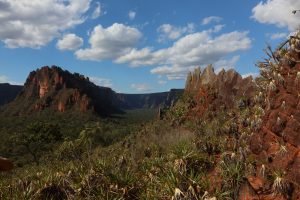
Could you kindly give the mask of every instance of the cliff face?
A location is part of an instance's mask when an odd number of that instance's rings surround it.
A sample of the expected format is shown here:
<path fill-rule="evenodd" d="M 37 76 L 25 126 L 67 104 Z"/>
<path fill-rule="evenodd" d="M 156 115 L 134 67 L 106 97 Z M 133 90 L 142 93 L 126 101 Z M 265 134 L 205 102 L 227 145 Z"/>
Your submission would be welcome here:
<path fill-rule="evenodd" d="M 183 93 L 183 89 L 172 89 L 168 92 L 166 92 L 147 94 L 128 94 L 116 93 L 113 100 L 114 104 L 115 105 L 123 109 L 131 109 L 150 108 L 157 108 L 161 106 L 166 106 L 168 107 L 175 103 L 182 94 Z"/>
<path fill-rule="evenodd" d="M 148 94 L 126 94 L 116 93 L 109 88 L 96 86 L 96 85 L 89 81 L 88 77 L 75 73 L 73 74 L 58 67 L 54 66 L 50 67 L 46 66 L 30 73 L 24 85 L 25 86 L 12 86 L 8 84 L 0 84 L 0 102 L 8 102 L 11 100 L 16 99 L 7 106 L 11 109 L 4 108 L 5 113 L 15 115 L 25 114 L 37 111 L 41 111 L 49 108 L 58 112 L 64 112 L 68 110 L 72 110 L 82 112 L 93 111 L 101 115 L 108 115 L 115 112 L 118 112 L 123 109 L 157 108 L 160 106 L 169 106 L 176 101 L 183 92 L 183 90 L 177 89 L 172 89 L 171 91 L 167 92 Z"/>
<path fill-rule="evenodd" d="M 245 104 L 249 104 L 250 98 L 254 94 L 255 90 L 255 85 L 253 81 L 252 77 L 242 78 L 242 76 L 233 69 L 227 71 L 223 70 L 217 74 L 214 71 L 213 67 L 209 65 L 201 72 L 200 68 L 196 68 L 194 72 L 189 74 L 187 78 L 185 90 L 185 94 L 192 98 L 192 102 L 190 107 L 192 115 L 202 116 L 209 108 L 212 111 L 216 111 L 219 109 L 225 109 L 234 108 L 236 100 L 242 98 Z"/>
<path fill-rule="evenodd" d="M 15 114 L 24 114 L 42 110 L 49 108 L 60 112 L 64 112 L 70 109 L 85 112 L 90 110 L 102 115 L 106 115 L 116 110 L 111 104 L 113 92 L 110 88 L 100 87 L 89 81 L 89 79 L 77 73 L 71 74 L 70 72 L 62 70 L 61 68 L 54 66 L 50 67 L 46 66 L 30 73 L 21 92 L 13 102 L 9 105 L 15 107 Z"/>
<path fill-rule="evenodd" d="M 16 98 L 16 97 L 21 91 L 23 87 L 24 86 L 15 85 L 11 85 L 7 83 L 0 83 L 0 105 L 2 105 L 8 103 Z"/>

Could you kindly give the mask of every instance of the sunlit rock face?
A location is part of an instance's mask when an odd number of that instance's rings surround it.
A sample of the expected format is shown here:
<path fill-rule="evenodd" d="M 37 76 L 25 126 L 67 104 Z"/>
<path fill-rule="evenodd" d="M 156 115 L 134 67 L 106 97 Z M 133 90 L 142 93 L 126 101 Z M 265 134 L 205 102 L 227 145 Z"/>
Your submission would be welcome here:
<path fill-rule="evenodd" d="M 106 115 L 115 110 L 112 105 L 112 97 L 115 93 L 109 88 L 96 86 L 86 77 L 77 73 L 73 74 L 56 66 L 50 67 L 46 66 L 30 73 L 26 81 L 22 91 L 14 103 L 18 104 L 19 112 L 22 113 L 28 113 L 36 111 L 41 111 L 49 108 L 57 112 L 65 112 L 69 110 L 84 112 L 91 111 L 101 115 Z M 22 106 L 20 102 L 24 102 L 24 105 Z"/>
<path fill-rule="evenodd" d="M 15 115 L 30 113 L 34 113 L 36 111 L 42 111 L 46 109 L 50 109 L 56 112 L 78 111 L 85 112 L 93 111 L 101 115 L 106 115 L 112 113 L 119 113 L 127 109 L 154 109 L 160 107 L 170 106 L 175 103 L 183 92 L 183 89 L 172 89 L 167 92 L 144 94 L 129 94 L 115 93 L 112 89 L 105 87 L 97 86 L 93 83 L 89 81 L 89 78 L 77 73 L 71 73 L 56 66 L 48 67 L 48 65 L 34 71 L 30 72 L 24 85 L 25 86 L 16 86 L 17 91 L 10 96 L 6 95 L 8 91 L 12 91 L 16 87 L 6 84 L 2 86 L 0 83 L 0 92 L 3 88 L 2 99 L 10 103 L 10 109 L 4 108 L 5 113 Z M 15 98 L 15 101 L 11 101 Z"/>
<path fill-rule="evenodd" d="M 212 65 L 208 65 L 201 73 L 201 68 L 196 68 L 193 73 L 189 73 L 186 82 L 185 90 L 185 94 L 191 96 L 193 100 L 193 104 L 191 110 L 192 115 L 200 116 L 206 112 L 209 108 L 212 110 L 217 110 L 221 108 L 225 108 L 229 109 L 235 107 L 236 100 L 243 97 L 245 101 L 249 100 L 249 102 L 255 91 L 255 85 L 252 77 L 243 78 L 239 73 L 232 69 L 227 71 L 223 70 L 216 74 Z"/>
<path fill-rule="evenodd" d="M 300 40 L 296 39 L 297 46 L 293 46 L 293 41 L 290 41 L 288 47 L 274 52 L 276 61 L 273 59 L 266 63 L 267 67 L 263 72 L 265 83 L 265 87 L 263 87 L 264 101 L 265 102 L 262 106 L 265 114 L 261 118 L 262 123 L 259 130 L 253 132 L 250 142 L 250 148 L 257 161 L 257 171 L 255 179 L 260 179 L 265 182 L 269 182 L 267 176 L 262 176 L 262 168 L 265 168 L 266 174 L 273 174 L 281 172 L 281 177 L 288 189 L 283 195 L 278 195 L 273 199 L 280 199 L 281 196 L 284 199 L 300 199 L 300 188 L 298 187 L 300 183 L 300 107 L 299 95 L 300 87 Z M 261 199 L 266 199 L 275 195 L 273 190 L 266 186 L 262 192 Z"/>

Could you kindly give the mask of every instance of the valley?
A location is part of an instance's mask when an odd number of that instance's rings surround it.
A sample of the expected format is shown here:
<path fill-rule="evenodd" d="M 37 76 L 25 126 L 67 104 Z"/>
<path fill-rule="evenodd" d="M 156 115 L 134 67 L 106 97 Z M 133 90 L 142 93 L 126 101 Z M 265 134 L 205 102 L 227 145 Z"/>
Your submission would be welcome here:
<path fill-rule="evenodd" d="M 78 74 L 72 74 L 57 67 L 44 67 L 30 73 L 24 86 L 15 99 L 1 107 L 0 133 L 3 138 L 0 143 L 2 155 L 11 159 L 15 165 L 12 173 L 1 173 L 0 190 L 1 199 L 33 198 L 38 199 L 183 199 L 242 199 L 245 195 L 250 199 L 297 199 L 300 193 L 298 171 L 299 164 L 298 103 L 296 91 L 300 66 L 298 62 L 300 54 L 288 46 L 274 52 L 270 50 L 268 61 L 257 64 L 261 69 L 261 75 L 255 79 L 250 76 L 244 78 L 233 69 L 216 73 L 211 65 L 203 69 L 197 68 L 187 76 L 185 90 L 173 90 L 165 93 L 143 94 L 117 94 L 109 88 L 99 87 L 89 81 L 89 78 Z"/>

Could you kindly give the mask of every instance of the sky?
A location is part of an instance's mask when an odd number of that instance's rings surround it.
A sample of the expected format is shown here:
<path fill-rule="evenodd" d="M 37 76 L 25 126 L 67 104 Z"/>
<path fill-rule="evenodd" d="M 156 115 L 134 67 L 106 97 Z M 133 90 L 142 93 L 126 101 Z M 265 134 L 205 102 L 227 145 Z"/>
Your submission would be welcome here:
<path fill-rule="evenodd" d="M 203 68 L 209 64 L 213 64 L 215 71 L 233 68 L 244 76 L 257 76 L 259 71 L 255 63 L 265 57 L 263 50 L 269 44 L 275 48 L 300 26 L 300 11 L 293 15 L 292 10 L 300 9 L 300 0 L 292 0 L 177 0 L 63 0 L 0 0 L 0 83 L 24 84 L 29 73 L 43 66 L 50 66 L 55 65 L 71 72 L 77 72 L 86 76 L 97 85 L 109 87 L 118 92 L 127 93 L 147 93 L 167 91 L 173 88 L 183 88 L 187 73 L 197 67 Z"/>

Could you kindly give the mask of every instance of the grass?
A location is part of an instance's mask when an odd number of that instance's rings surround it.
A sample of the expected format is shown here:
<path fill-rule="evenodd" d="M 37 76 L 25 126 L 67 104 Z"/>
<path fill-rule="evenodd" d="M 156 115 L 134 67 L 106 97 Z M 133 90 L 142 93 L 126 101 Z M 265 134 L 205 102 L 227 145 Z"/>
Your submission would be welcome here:
<path fill-rule="evenodd" d="M 163 110 L 162 120 L 156 120 L 157 113 L 155 109 L 126 110 L 123 114 L 118 114 L 105 118 L 100 118 L 90 113 L 79 114 L 75 112 L 53 113 L 50 109 L 26 118 L 19 116 L 0 116 L 0 153 L 14 160 L 16 167 L 11 173 L 0 173 L 0 199 L 108 199 L 122 199 L 127 200 L 141 199 L 145 200 L 176 199 L 188 200 L 209 198 L 214 199 L 238 199 L 239 189 L 244 183 L 248 175 L 255 175 L 256 171 L 255 166 L 264 166 L 260 172 L 266 179 L 269 193 L 286 198 L 291 197 L 295 184 L 290 181 L 282 169 L 277 170 L 272 173 L 268 163 L 262 162 L 256 159 L 255 155 L 250 155 L 247 151 L 251 134 L 260 130 L 267 105 L 265 99 L 272 75 L 272 68 L 275 63 L 269 65 L 264 62 L 259 64 L 263 75 L 256 80 L 261 89 L 253 99 L 253 105 L 244 97 L 237 97 L 234 108 L 225 108 L 221 105 L 216 106 L 217 110 L 212 110 L 211 99 L 216 95 L 210 91 L 200 91 L 202 95 L 195 97 L 196 93 L 186 94 L 172 107 L 168 110 Z M 37 135 L 25 131 L 33 122 L 46 123 L 60 131 L 61 137 L 53 142 L 53 137 L 47 138 L 49 132 L 37 130 Z M 26 146 L 14 142 L 21 139 L 25 132 L 25 141 L 31 145 L 39 160 L 38 165 L 33 162 L 32 154 L 26 153 Z M 282 158 L 289 153 L 286 144 L 281 144 L 278 153 Z M 282 48 L 281 53 L 286 55 L 289 51 Z M 34 139 L 30 134 L 39 136 L 38 140 Z M 15 107 L 10 107 L 10 111 L 14 114 Z M 54 138 L 56 132 L 50 131 Z"/>
<path fill-rule="evenodd" d="M 132 110 L 124 110 L 124 114 L 114 114 L 113 117 L 119 118 L 125 120 L 126 122 L 135 124 L 148 122 L 154 119 L 157 115 L 158 110 L 156 109 L 136 109 Z"/>
<path fill-rule="evenodd" d="M 54 154 L 47 156 L 47 159 L 41 159 L 40 165 L 25 165 L 20 168 L 16 168 L 12 173 L 6 174 L 0 174 L 0 199 L 83 199 L 168 199 L 173 196 L 175 188 L 181 188 L 186 193 L 191 190 L 190 186 L 197 186 L 202 189 L 198 193 L 203 193 L 208 186 L 205 174 L 201 171 L 206 170 L 207 161 L 205 155 L 198 154 L 198 151 L 193 141 L 195 137 L 191 132 L 171 127 L 163 121 L 157 121 L 145 124 L 136 134 L 132 134 L 126 135 L 126 137 L 107 146 L 101 144 L 95 137 L 99 136 L 103 130 L 98 130 L 97 125 L 84 128 L 76 139 L 63 142 L 56 150 Z M 181 173 L 173 166 L 177 159 L 182 159 L 187 164 L 186 169 Z M 67 151 L 60 154 L 56 151 Z M 76 157 L 70 155 L 77 155 L 77 159 Z"/>

